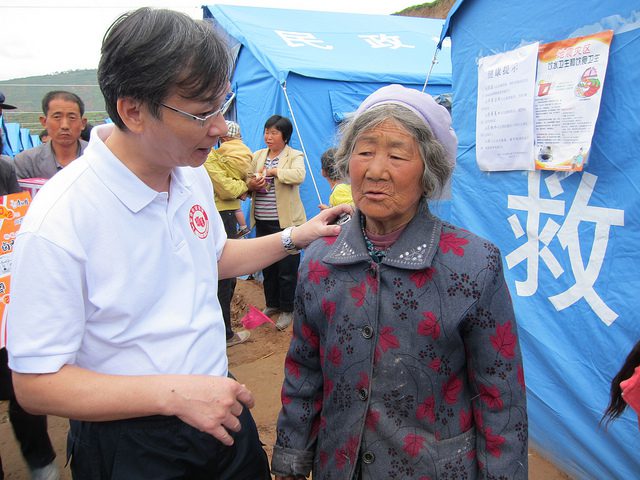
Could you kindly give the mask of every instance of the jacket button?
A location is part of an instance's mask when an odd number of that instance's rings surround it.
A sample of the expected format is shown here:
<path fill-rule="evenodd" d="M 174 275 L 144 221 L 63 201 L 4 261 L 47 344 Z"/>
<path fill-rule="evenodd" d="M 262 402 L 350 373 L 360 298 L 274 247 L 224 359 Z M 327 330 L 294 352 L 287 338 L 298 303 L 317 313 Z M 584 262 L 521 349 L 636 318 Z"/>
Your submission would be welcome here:
<path fill-rule="evenodd" d="M 359 399 L 363 401 L 367 399 L 368 397 L 368 393 L 367 389 L 363 388 L 362 388 L 358 390 L 358 395 Z"/>
<path fill-rule="evenodd" d="M 370 464 L 374 462 L 375 460 L 375 456 L 372 452 L 368 451 L 366 452 L 364 452 L 362 456 L 362 461 L 366 464 Z"/>
<path fill-rule="evenodd" d="M 373 334 L 373 329 L 370 325 L 366 325 L 362 330 L 362 335 L 365 339 L 369 339 L 372 338 Z"/>

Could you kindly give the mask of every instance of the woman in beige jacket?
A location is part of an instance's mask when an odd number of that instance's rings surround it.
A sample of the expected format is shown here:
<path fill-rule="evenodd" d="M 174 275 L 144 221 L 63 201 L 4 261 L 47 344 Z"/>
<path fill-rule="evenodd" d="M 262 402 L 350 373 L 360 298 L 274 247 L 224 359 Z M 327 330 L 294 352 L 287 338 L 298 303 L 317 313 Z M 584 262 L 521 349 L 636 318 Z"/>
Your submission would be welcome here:
<path fill-rule="evenodd" d="M 251 225 L 256 227 L 256 236 L 268 235 L 304 223 L 306 216 L 299 192 L 299 187 L 305 177 L 304 157 L 302 152 L 292 148 L 288 145 L 293 130 L 291 122 L 285 117 L 274 115 L 267 120 L 264 129 L 264 138 L 267 148 L 256 151 L 253 157 L 251 173 L 247 181 L 248 189 L 252 192 Z M 293 301 L 300 258 L 298 254 L 293 254 L 263 270 L 263 284 L 266 306 L 264 314 L 271 315 L 281 312 L 275 326 L 282 331 L 292 323 Z"/>

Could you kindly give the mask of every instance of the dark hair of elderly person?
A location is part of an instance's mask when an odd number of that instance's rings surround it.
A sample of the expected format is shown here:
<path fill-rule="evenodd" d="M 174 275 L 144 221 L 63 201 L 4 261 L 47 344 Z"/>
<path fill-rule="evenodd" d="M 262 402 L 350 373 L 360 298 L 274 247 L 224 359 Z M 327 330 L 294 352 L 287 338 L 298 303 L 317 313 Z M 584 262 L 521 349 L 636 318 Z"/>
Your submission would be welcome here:
<path fill-rule="evenodd" d="M 346 204 L 353 205 L 353 200 L 350 185 L 344 181 L 343 173 L 336 168 L 336 161 L 335 157 L 337 149 L 335 147 L 331 147 L 321 154 L 321 170 L 322 176 L 326 179 L 329 184 L 331 191 L 328 204 L 320 204 L 318 209 L 323 210 L 341 204 Z"/>
<path fill-rule="evenodd" d="M 337 150 L 335 147 L 331 147 L 324 152 L 321 156 L 321 170 L 323 171 L 323 175 L 329 180 L 339 181 L 342 178 L 335 165 L 335 155 Z"/>
<path fill-rule="evenodd" d="M 336 239 L 320 239 L 309 246 L 301 263 L 295 301 L 293 335 L 286 360 L 282 399 L 271 469 L 277 480 L 288 480 L 313 474 L 314 480 L 331 478 L 352 479 L 494 478 L 527 479 L 528 444 L 525 387 L 516 320 L 503 272 L 499 250 L 492 243 L 432 215 L 427 200 L 436 197 L 449 180 L 454 166 L 457 142 L 448 111 L 426 94 L 394 84 L 369 95 L 343 130 L 336 157 L 338 168 L 350 178 L 356 211 Z"/>

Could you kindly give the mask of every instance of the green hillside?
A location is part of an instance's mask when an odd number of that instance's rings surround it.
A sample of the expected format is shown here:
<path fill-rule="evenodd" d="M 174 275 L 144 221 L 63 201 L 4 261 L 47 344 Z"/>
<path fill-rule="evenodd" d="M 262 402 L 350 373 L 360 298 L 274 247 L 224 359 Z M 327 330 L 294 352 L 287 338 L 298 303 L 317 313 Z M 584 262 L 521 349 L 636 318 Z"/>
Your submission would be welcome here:
<path fill-rule="evenodd" d="M 41 129 L 38 118 L 42 112 L 41 101 L 44 95 L 50 90 L 66 90 L 78 94 L 85 104 L 85 115 L 93 125 L 102 123 L 107 116 L 104 105 L 104 100 L 97 83 L 97 70 L 91 69 L 89 70 L 76 70 L 41 76 L 36 76 L 0 81 L 0 89 L 6 96 L 6 102 L 17 107 L 17 110 L 3 110 L 5 121 L 20 123 L 24 128 L 29 128 L 35 132 Z"/>

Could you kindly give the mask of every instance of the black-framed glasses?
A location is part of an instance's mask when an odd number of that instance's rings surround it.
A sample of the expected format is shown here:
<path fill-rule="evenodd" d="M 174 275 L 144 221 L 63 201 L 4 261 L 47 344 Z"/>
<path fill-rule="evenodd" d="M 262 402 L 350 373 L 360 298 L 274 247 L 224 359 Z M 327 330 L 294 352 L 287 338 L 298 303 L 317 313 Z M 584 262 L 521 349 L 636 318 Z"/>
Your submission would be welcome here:
<path fill-rule="evenodd" d="M 235 92 L 229 92 L 226 96 L 222 106 L 218 109 L 202 117 L 184 111 L 172 106 L 168 105 L 164 103 L 158 103 L 162 106 L 173 111 L 191 119 L 200 123 L 200 127 L 204 127 L 209 120 L 220 115 L 224 115 L 229 108 L 231 104 L 235 97 Z"/>

